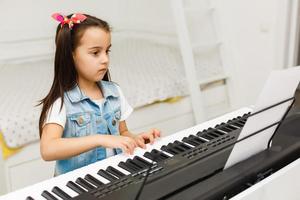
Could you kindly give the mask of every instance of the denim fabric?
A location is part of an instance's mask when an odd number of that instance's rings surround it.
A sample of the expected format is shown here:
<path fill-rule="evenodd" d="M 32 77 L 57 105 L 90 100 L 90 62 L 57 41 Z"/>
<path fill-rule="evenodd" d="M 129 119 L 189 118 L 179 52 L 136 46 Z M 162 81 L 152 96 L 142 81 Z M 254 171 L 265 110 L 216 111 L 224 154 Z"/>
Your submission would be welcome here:
<path fill-rule="evenodd" d="M 98 82 L 104 97 L 102 109 L 88 97 L 83 94 L 77 85 L 72 89 L 64 93 L 64 103 L 66 110 L 66 123 L 62 138 L 70 138 L 79 137 L 97 134 L 104 134 L 119 135 L 119 120 L 121 116 L 120 100 L 118 90 L 114 82 L 102 81 Z M 56 161 L 55 175 L 62 174 L 87 165 L 106 158 L 106 149 L 102 147 L 98 147 L 94 149 L 68 159 Z M 114 149 L 115 154 L 121 153 L 122 149 Z"/>

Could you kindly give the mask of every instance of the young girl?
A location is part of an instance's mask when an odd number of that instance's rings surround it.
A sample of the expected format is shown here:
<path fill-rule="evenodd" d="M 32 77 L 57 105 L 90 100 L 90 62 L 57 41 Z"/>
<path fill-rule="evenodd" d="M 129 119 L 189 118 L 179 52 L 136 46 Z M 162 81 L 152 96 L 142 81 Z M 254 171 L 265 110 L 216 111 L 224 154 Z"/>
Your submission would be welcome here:
<path fill-rule="evenodd" d="M 107 22 L 89 15 L 77 14 L 70 15 L 66 17 L 57 13 L 52 15 L 53 18 L 60 22 L 57 28 L 55 40 L 56 43 L 54 80 L 49 94 L 39 103 L 43 105 L 39 122 L 39 127 L 41 139 L 40 148 L 42 158 L 47 161 L 56 160 L 55 175 L 59 175 L 84 166 L 122 152 L 133 154 L 134 149 L 137 147 L 145 148 L 147 140 L 152 144 L 155 138 L 160 137 L 160 131 L 153 129 L 148 132 L 137 135 L 130 133 L 127 128 L 125 120 L 130 115 L 133 110 L 126 100 L 119 86 L 110 80 L 108 67 L 109 63 L 109 55 L 111 44 L 111 39 L 110 28 Z"/>

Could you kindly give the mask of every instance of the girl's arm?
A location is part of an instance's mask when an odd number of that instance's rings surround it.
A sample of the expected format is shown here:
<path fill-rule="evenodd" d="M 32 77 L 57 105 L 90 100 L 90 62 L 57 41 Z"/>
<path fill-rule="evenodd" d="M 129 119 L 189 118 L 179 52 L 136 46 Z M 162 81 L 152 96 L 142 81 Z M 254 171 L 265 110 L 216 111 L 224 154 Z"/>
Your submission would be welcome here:
<path fill-rule="evenodd" d="M 62 138 L 63 131 L 63 127 L 59 125 L 54 123 L 49 123 L 51 124 L 46 124 L 43 128 L 40 146 L 41 155 L 43 159 L 47 161 L 64 159 L 81 154 L 82 153 L 93 149 L 100 146 L 108 148 L 122 148 L 124 152 L 132 154 L 134 149 L 137 145 L 135 141 L 131 137 L 104 135 L 97 134 L 83 137 L 75 138 Z"/>

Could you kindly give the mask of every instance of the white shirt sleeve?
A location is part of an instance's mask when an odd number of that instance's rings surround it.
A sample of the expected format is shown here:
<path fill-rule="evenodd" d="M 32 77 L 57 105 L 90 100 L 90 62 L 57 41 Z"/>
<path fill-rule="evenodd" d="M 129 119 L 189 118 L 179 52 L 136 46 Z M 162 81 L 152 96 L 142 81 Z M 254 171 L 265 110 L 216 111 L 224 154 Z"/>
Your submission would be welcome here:
<path fill-rule="evenodd" d="M 47 115 L 44 125 L 50 123 L 55 123 L 61 125 L 64 129 L 66 122 L 66 112 L 64 104 L 63 105 L 62 109 L 60 111 L 61 103 L 61 98 L 58 98 L 53 104 L 50 108 Z"/>
<path fill-rule="evenodd" d="M 120 87 L 118 85 L 117 88 L 120 96 L 121 110 L 121 116 L 120 121 L 126 120 L 133 111 L 133 109 L 129 104 L 124 95 Z"/>

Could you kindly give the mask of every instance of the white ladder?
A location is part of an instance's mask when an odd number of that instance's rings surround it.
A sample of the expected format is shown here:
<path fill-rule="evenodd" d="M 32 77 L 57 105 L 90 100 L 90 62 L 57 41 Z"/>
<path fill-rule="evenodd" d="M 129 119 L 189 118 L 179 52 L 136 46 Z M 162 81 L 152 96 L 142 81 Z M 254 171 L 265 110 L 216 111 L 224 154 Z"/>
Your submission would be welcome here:
<path fill-rule="evenodd" d="M 205 113 L 206 111 L 204 105 L 202 92 L 200 88 L 200 85 L 209 83 L 221 80 L 225 81 L 227 91 L 229 99 L 228 100 L 230 104 L 228 110 L 233 109 L 234 99 L 233 90 L 231 90 L 233 83 L 232 79 L 230 78 L 232 69 L 228 68 L 232 65 L 228 64 L 227 58 L 225 54 L 224 44 L 222 42 L 222 35 L 220 32 L 216 11 L 216 7 L 212 4 L 216 1 L 210 0 L 205 1 L 210 3 L 207 12 L 212 12 L 211 15 L 216 35 L 216 40 L 212 42 L 205 42 L 193 43 L 190 36 L 189 28 L 187 24 L 186 13 L 191 12 L 201 12 L 202 10 L 195 6 L 187 6 L 184 4 L 186 0 L 170 0 L 173 10 L 173 15 L 175 22 L 180 49 L 182 57 L 190 95 L 195 119 L 195 123 L 199 123 L 208 119 Z M 194 49 L 198 48 L 202 48 L 204 49 L 212 46 L 216 46 L 219 50 L 222 66 L 224 73 L 218 74 L 201 81 L 197 75 L 194 53 Z M 196 2 L 200 2 L 199 0 L 197 1 L 193 0 Z M 200 0 L 203 2 L 206 0 Z"/>

